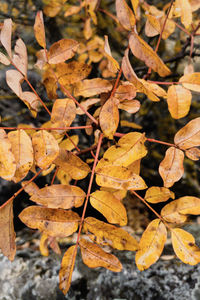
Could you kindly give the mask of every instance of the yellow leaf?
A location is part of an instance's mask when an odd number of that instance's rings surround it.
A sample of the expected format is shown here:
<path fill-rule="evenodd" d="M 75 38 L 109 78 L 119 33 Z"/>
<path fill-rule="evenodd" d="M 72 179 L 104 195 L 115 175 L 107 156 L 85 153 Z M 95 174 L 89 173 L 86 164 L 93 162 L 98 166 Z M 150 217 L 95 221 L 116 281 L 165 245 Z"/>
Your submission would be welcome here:
<path fill-rule="evenodd" d="M 58 99 L 54 102 L 52 110 L 51 119 L 52 127 L 58 128 L 59 127 L 69 127 L 75 118 L 76 116 L 76 106 L 73 100 L 68 98 L 63 98 L 65 99 Z"/>
<path fill-rule="evenodd" d="M 91 205 L 101 213 L 102 213 L 109 223 L 119 224 L 121 226 L 125 226 L 127 223 L 127 217 L 126 210 L 124 206 L 111 192 L 105 191 L 98 191 L 99 190 L 96 191 L 90 195 L 90 201 Z"/>
<path fill-rule="evenodd" d="M 14 155 L 12 152 L 11 144 L 6 133 L 3 129 L 0 129 L 0 175 L 3 179 L 8 180 L 12 180 L 16 170 L 16 164 Z"/>
<path fill-rule="evenodd" d="M 16 183 L 20 181 L 27 175 L 33 164 L 33 149 L 31 140 L 27 133 L 24 130 L 20 129 L 21 130 L 11 131 L 8 134 L 8 138 L 11 144 L 12 149 L 12 153 L 14 154 L 16 165 L 16 171 L 13 179 Z"/>
<path fill-rule="evenodd" d="M 200 72 L 194 72 L 196 73 L 189 74 L 182 76 L 179 80 L 186 89 L 189 89 L 193 91 L 200 92 Z"/>
<path fill-rule="evenodd" d="M 42 11 L 38 11 L 36 15 L 34 26 L 34 31 L 35 37 L 38 43 L 41 47 L 46 48 L 46 44 L 45 31 L 43 17 L 43 15 Z"/>
<path fill-rule="evenodd" d="M 48 240 L 49 236 L 47 234 L 43 233 L 41 236 L 40 241 L 40 247 L 39 245 L 40 252 L 43 256 L 47 256 L 49 255 L 48 244 L 49 241 Z"/>
<path fill-rule="evenodd" d="M 2 205 L 0 208 L 0 229 L 1 227 L 0 234 L 0 248 L 2 252 L 9 260 L 13 261 L 15 256 L 16 250 L 15 238 L 16 236 L 14 229 L 13 220 L 13 201 L 9 201 L 6 205 Z"/>
<path fill-rule="evenodd" d="M 170 203 L 174 203 L 174 206 L 177 206 L 177 210 L 179 211 L 179 213 L 186 215 L 184 214 L 189 214 L 196 215 L 200 214 L 200 198 L 195 197 L 191 196 L 184 196 Z"/>
<path fill-rule="evenodd" d="M 121 120 L 120 122 L 120 126 L 123 127 L 129 127 L 135 129 L 140 129 L 138 130 L 142 129 L 142 126 L 137 124 L 133 122 L 130 122 L 125 120 Z"/>
<path fill-rule="evenodd" d="M 57 64 L 69 59 L 72 58 L 77 50 L 78 46 L 79 45 L 77 41 L 70 39 L 62 39 L 57 42 L 53 44 L 50 48 L 48 52 L 48 60 L 50 64 Z"/>
<path fill-rule="evenodd" d="M 192 12 L 191 5 L 189 1 L 190 0 L 176 0 L 175 3 L 175 8 L 176 10 L 180 10 L 181 16 L 181 21 L 185 28 L 189 28 L 192 22 Z"/>
<path fill-rule="evenodd" d="M 29 109 L 31 112 L 34 118 L 37 116 L 38 109 L 40 104 L 38 97 L 33 92 L 25 91 L 26 92 L 21 92 L 20 97 L 20 98 Z"/>
<path fill-rule="evenodd" d="M 131 9 L 127 4 L 125 0 L 116 0 L 116 9 L 117 17 L 120 22 L 125 29 L 131 31 L 134 27 L 136 23 L 136 20 L 134 15 Z"/>
<path fill-rule="evenodd" d="M 140 107 L 140 102 L 137 100 L 123 100 L 125 101 L 121 101 L 118 106 L 118 108 L 126 111 L 129 113 L 137 113 L 135 112 L 139 111 Z"/>
<path fill-rule="evenodd" d="M 185 117 L 188 113 L 189 112 L 192 98 L 192 96 L 191 92 L 187 89 L 181 86 L 177 85 L 173 85 L 168 88 L 167 98 L 168 108 L 171 115 L 173 119 L 179 119 Z"/>
<path fill-rule="evenodd" d="M 184 150 L 197 146 L 200 146 L 200 117 L 193 119 L 177 132 L 174 138 L 174 143 L 180 148 Z"/>
<path fill-rule="evenodd" d="M 140 271 L 147 269 L 158 260 L 163 250 L 165 242 L 166 242 L 167 235 L 167 231 L 164 224 L 158 219 L 154 219 L 148 226 L 145 231 L 144 231 L 139 244 L 139 249 L 136 253 L 135 259 L 136 263 L 137 266 Z"/>
<path fill-rule="evenodd" d="M 116 73 L 120 68 L 118 63 L 112 56 L 108 40 L 108 36 L 106 35 L 103 37 L 105 38 L 104 49 L 104 53 L 108 60 L 108 64 L 107 67 L 110 72 Z"/>
<path fill-rule="evenodd" d="M 101 93 L 105 93 L 111 91 L 112 87 L 112 84 L 107 80 L 99 78 L 94 78 L 92 79 L 91 79 L 80 81 L 75 84 L 74 93 L 75 97 L 76 96 L 90 97 Z"/>
<path fill-rule="evenodd" d="M 45 130 L 41 130 L 41 131 L 35 133 L 32 138 L 32 142 L 34 151 L 34 155 L 36 163 L 41 169 L 47 169 L 50 165 L 55 159 L 58 156 L 59 152 L 59 148 L 58 143 L 51 133 L 50 133 Z"/>
<path fill-rule="evenodd" d="M 103 132 L 106 137 L 110 139 L 113 139 L 113 136 L 117 129 L 119 121 L 119 113 L 117 105 L 114 98 L 109 98 L 103 106 L 100 112 L 99 119 L 100 125 Z"/>
<path fill-rule="evenodd" d="M 184 262 L 184 263 L 192 265 L 195 265 L 200 262 L 200 250 L 195 243 L 195 239 L 194 238 L 191 234 L 184 230 L 179 228 L 175 228 L 171 230 L 172 236 L 172 245 L 175 252 L 178 258 Z"/>
<path fill-rule="evenodd" d="M 148 14 L 146 16 L 147 18 L 145 26 L 145 32 L 146 36 L 151 37 L 153 37 L 159 34 L 160 34 L 161 29 L 161 25 L 158 18 L 155 16 Z"/>
<path fill-rule="evenodd" d="M 66 210 L 49 208 L 36 206 L 29 206 L 22 211 L 19 216 L 20 220 L 24 223 L 29 227 L 34 229 L 38 229 L 43 232 L 50 236 L 55 237 L 64 237 L 68 236 L 77 231 L 78 227 L 78 222 L 81 220 L 78 214 L 69 210 L 67 212 Z"/>
<path fill-rule="evenodd" d="M 163 187 L 159 187 L 153 186 L 147 190 L 144 199 L 145 197 L 145 200 L 151 203 L 155 203 L 164 202 L 168 200 L 170 198 L 174 199 L 175 197 L 174 193 L 167 188 Z"/>
<path fill-rule="evenodd" d="M 55 160 L 54 163 L 62 170 L 68 173 L 73 179 L 78 180 L 82 179 L 86 177 L 90 171 L 90 169 L 88 165 L 84 162 L 77 156 L 70 152 L 63 149 L 60 149 L 59 155 L 58 156 Z"/>
<path fill-rule="evenodd" d="M 138 243 L 135 239 L 134 237 L 133 237 L 124 230 L 113 225 L 108 224 L 104 222 L 98 220 L 92 217 L 87 217 L 84 222 L 83 230 L 87 233 L 90 234 L 90 233 L 94 235 L 99 239 L 103 241 L 103 243 L 108 245 L 114 248 L 119 250 L 123 250 L 136 251 L 138 248 Z"/>
<path fill-rule="evenodd" d="M 56 176 L 57 176 L 57 177 L 61 184 L 63 184 L 68 185 L 70 182 L 72 178 L 71 177 L 67 172 L 65 172 L 59 168 L 59 169 Z"/>
<path fill-rule="evenodd" d="M 23 188 L 25 185 L 24 191 L 30 195 L 28 196 L 31 196 L 35 194 L 39 191 L 39 187 L 33 182 L 31 182 L 27 185 L 26 185 L 28 181 L 23 181 L 21 184 Z"/>
<path fill-rule="evenodd" d="M 74 246 L 69 247 L 67 251 L 65 253 L 62 259 L 61 266 L 59 273 L 59 287 L 62 292 L 66 295 L 70 287 L 72 276 L 72 275 L 74 268 L 77 251 L 77 249 L 76 245 L 72 245 Z"/>
<path fill-rule="evenodd" d="M 157 97 L 167 98 L 167 94 L 166 91 L 157 84 L 147 81 L 143 79 L 140 79 L 140 83 L 141 81 L 142 83 L 146 88 L 148 92 L 146 94 L 149 98 L 151 100 L 155 102 L 159 101 L 161 100 Z M 153 94 L 154 96 L 151 95 Z"/>
<path fill-rule="evenodd" d="M 180 180 L 184 173 L 183 160 L 184 162 L 184 154 L 181 150 L 174 147 L 171 147 L 166 151 L 164 159 L 162 161 L 159 166 L 159 173 L 163 180 L 164 184 L 164 186 L 168 188 L 172 186 L 176 182 Z"/>
<path fill-rule="evenodd" d="M 56 208 L 69 209 L 73 207 L 78 207 L 82 205 L 85 198 L 85 192 L 79 188 L 80 187 L 70 185 L 54 184 L 54 185 L 43 187 L 45 188 L 40 189 L 35 193 L 31 196 L 30 200 L 49 208 Z"/>
<path fill-rule="evenodd" d="M 87 18 L 85 21 L 84 25 L 83 34 L 86 40 L 88 40 L 92 37 L 93 31 L 91 25 L 91 18 Z"/>
<path fill-rule="evenodd" d="M 180 224 L 185 222 L 187 220 L 187 216 L 183 215 L 180 211 L 181 207 L 178 205 L 179 203 L 178 199 L 173 201 L 163 207 L 161 211 L 161 215 L 167 222 Z"/>
<path fill-rule="evenodd" d="M 79 242 L 80 247 L 83 261 L 89 268 L 103 267 L 110 270 L 114 272 L 119 272 L 122 270 L 122 266 L 119 260 L 115 256 L 111 254 L 106 252 L 97 245 L 87 241 L 85 239 L 81 239 Z"/>
<path fill-rule="evenodd" d="M 77 145 L 78 145 L 79 140 L 79 136 L 77 135 L 72 135 L 74 136 L 70 136 L 70 138 L 68 138 L 62 141 L 59 145 L 60 148 L 66 150 L 70 151 L 74 149 L 75 148 L 74 144 Z"/>

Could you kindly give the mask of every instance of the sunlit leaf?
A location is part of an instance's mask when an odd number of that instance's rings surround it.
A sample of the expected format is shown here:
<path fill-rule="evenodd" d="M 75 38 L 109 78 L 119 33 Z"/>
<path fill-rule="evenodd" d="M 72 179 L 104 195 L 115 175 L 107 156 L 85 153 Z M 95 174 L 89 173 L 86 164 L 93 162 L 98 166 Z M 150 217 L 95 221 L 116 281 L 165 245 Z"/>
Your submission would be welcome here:
<path fill-rule="evenodd" d="M 10 142 L 6 133 L 3 129 L 0 129 L 0 175 L 3 179 L 8 180 L 12 180 L 12 179 L 14 176 L 16 169 L 16 164 L 14 154 L 12 153 L 12 149 L 11 142 Z"/>
<path fill-rule="evenodd" d="M 187 220 L 187 216 L 184 215 L 180 213 L 180 206 L 178 205 L 179 201 L 177 200 L 175 200 L 171 202 L 163 207 L 161 211 L 161 216 L 168 222 L 179 224 L 183 223 Z"/>
<path fill-rule="evenodd" d="M 36 15 L 34 26 L 34 31 L 35 37 L 38 43 L 41 47 L 46 48 L 46 44 L 45 31 L 43 17 L 43 15 L 42 11 L 38 11 Z"/>
<path fill-rule="evenodd" d="M 117 17 L 120 22 L 125 29 L 131 31 L 134 27 L 136 23 L 136 20 L 134 15 L 131 9 L 127 4 L 125 0 L 116 0 L 116 9 Z"/>
<path fill-rule="evenodd" d="M 77 41 L 70 39 L 62 39 L 57 42 L 53 44 L 50 48 L 48 52 L 48 60 L 50 64 L 57 64 L 69 59 L 73 57 L 75 54 L 79 45 Z"/>
<path fill-rule="evenodd" d="M 12 20 L 10 19 L 5 19 L 4 22 L 3 26 L 1 30 L 0 39 L 3 46 L 7 52 L 10 58 L 12 58 L 11 45 L 12 26 Z"/>
<path fill-rule="evenodd" d="M 192 12 L 191 5 L 189 0 L 176 0 L 175 3 L 175 10 L 180 10 L 181 17 L 181 21 L 183 25 L 187 28 L 189 28 L 192 22 Z"/>
<path fill-rule="evenodd" d="M 118 63 L 112 56 L 108 40 L 108 36 L 106 35 L 104 36 L 105 40 L 104 49 L 104 53 L 108 60 L 108 64 L 107 67 L 110 72 L 116 73 L 120 68 Z"/>
<path fill-rule="evenodd" d="M 151 203 L 155 203 L 164 202 L 168 200 L 170 198 L 174 199 L 175 197 L 174 193 L 167 188 L 163 187 L 152 186 L 147 190 L 144 199 L 145 197 L 145 200 Z"/>
<path fill-rule="evenodd" d="M 191 148 L 186 150 L 185 153 L 187 157 L 195 161 L 199 160 L 200 158 L 200 149 L 193 147 Z"/>
<path fill-rule="evenodd" d="M 123 100 L 125 101 L 121 101 L 118 106 L 118 108 L 126 111 L 129 113 L 137 113 L 135 112 L 139 111 L 140 107 L 141 106 L 139 101 L 137 100 Z"/>
<path fill-rule="evenodd" d="M 111 91 L 112 87 L 112 84 L 107 80 L 99 78 L 94 78 L 92 79 L 86 79 L 82 81 L 77 82 L 75 85 L 74 91 L 74 95 L 77 96 L 89 97 L 102 93 Z"/>
<path fill-rule="evenodd" d="M 73 135 L 68 138 L 63 140 L 59 145 L 60 148 L 66 150 L 70 151 L 74 149 L 76 147 L 73 145 L 78 145 L 79 140 L 79 136 L 77 135 Z"/>
<path fill-rule="evenodd" d="M 179 80 L 186 89 L 189 89 L 193 91 L 200 92 L 200 72 L 196 72 L 196 73 L 189 74 L 182 76 Z"/>
<path fill-rule="evenodd" d="M 35 194 L 39 191 L 39 187 L 35 184 L 37 183 L 31 182 L 27 185 L 27 182 L 29 181 L 23 181 L 21 184 L 23 188 L 24 186 L 24 191 L 30 195 L 28 196 L 31 196 Z"/>
<path fill-rule="evenodd" d="M 163 250 L 167 237 L 167 231 L 165 225 L 159 220 L 161 219 L 154 219 L 148 226 L 145 231 L 144 231 L 139 244 L 139 249 L 136 253 L 135 259 L 136 263 L 137 266 L 140 271 L 147 269 L 158 260 Z"/>
<path fill-rule="evenodd" d="M 86 111 L 95 104 L 101 101 L 100 100 L 99 98 L 90 98 L 85 101 L 83 101 L 80 103 L 81 105 Z M 86 113 L 80 108 L 82 107 L 77 107 L 76 112 L 76 113 L 80 115 L 84 115 Z"/>
<path fill-rule="evenodd" d="M 73 100 L 68 98 L 63 98 L 65 99 L 58 99 L 54 102 L 52 110 L 51 119 L 52 127 L 58 128 L 59 127 L 67 127 L 71 125 L 76 116 L 76 106 Z"/>

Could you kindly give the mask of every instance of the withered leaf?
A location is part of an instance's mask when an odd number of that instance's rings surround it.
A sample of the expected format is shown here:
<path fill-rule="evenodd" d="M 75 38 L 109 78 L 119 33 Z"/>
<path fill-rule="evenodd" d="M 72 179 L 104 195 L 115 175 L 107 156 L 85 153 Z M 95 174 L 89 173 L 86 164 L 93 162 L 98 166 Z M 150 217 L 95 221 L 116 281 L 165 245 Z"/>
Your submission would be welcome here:
<path fill-rule="evenodd" d="M 71 125 L 76 116 L 76 106 L 73 100 L 68 98 L 63 98 L 65 99 L 58 99 L 54 102 L 52 110 L 51 119 L 52 126 L 56 128 L 61 127 L 67 127 Z"/>
<path fill-rule="evenodd" d="M 191 196 L 185 196 L 173 201 L 167 205 L 165 206 L 167 210 L 167 206 L 175 209 L 180 213 L 186 215 L 184 214 L 189 214 L 196 215 L 200 214 L 200 198 L 195 197 Z"/>
<path fill-rule="evenodd" d="M 48 52 L 48 60 L 50 64 L 57 64 L 69 59 L 73 57 L 75 54 L 79 45 L 78 42 L 72 39 L 62 39 L 57 42 L 53 44 L 50 48 Z"/>
<path fill-rule="evenodd" d="M 187 89 L 179 85 L 173 85 L 169 87 L 167 95 L 167 102 L 169 111 L 173 119 L 179 119 L 185 117 L 188 113 L 189 112 L 192 98 L 192 96 L 191 92 Z"/>
<path fill-rule="evenodd" d="M 14 155 L 12 152 L 11 144 L 6 133 L 3 129 L 0 129 L 0 175 L 3 179 L 8 180 L 12 180 L 12 179 L 14 176 L 16 169 L 16 164 Z"/>
<path fill-rule="evenodd" d="M 114 134 L 116 131 L 118 126 L 119 120 L 119 114 L 118 107 L 114 98 L 112 97 L 113 98 L 109 98 L 103 106 L 100 112 L 99 119 L 100 125 L 102 130 L 104 134 L 107 138 L 112 139 Z"/>
<path fill-rule="evenodd" d="M 21 83 L 23 82 L 24 78 L 24 77 L 19 71 L 15 70 L 9 70 L 7 71 L 6 72 L 6 81 L 8 85 L 15 94 L 16 94 L 19 98 L 22 92 Z"/>
<path fill-rule="evenodd" d="M 140 271 L 147 269 L 158 260 L 163 250 L 167 237 L 167 231 L 165 225 L 159 220 L 161 219 L 156 219 L 151 222 L 143 233 L 143 234 L 139 243 L 139 249 L 136 253 L 135 259 L 136 263 L 137 266 Z"/>
<path fill-rule="evenodd" d="M 63 149 L 60 149 L 60 151 L 58 157 L 55 159 L 54 164 L 56 164 L 56 166 L 60 167 L 60 169 L 68 173 L 73 179 L 78 180 L 82 179 L 86 177 L 90 171 L 90 169 L 88 165 L 84 162 L 77 156 L 70 152 Z"/>
<path fill-rule="evenodd" d="M 46 44 L 45 31 L 44 24 L 43 15 L 42 11 L 38 11 L 36 15 L 34 26 L 34 31 L 35 37 L 38 43 L 41 47 L 46 48 Z"/>
<path fill-rule="evenodd" d="M 25 91 L 20 94 L 20 98 L 25 104 L 29 109 L 31 112 L 34 118 L 35 117 L 37 116 L 38 109 L 40 104 L 38 97 L 33 92 Z"/>
<path fill-rule="evenodd" d="M 36 206 L 29 206 L 22 211 L 19 216 L 20 220 L 24 223 L 29 227 L 34 229 L 38 229 L 43 232 L 53 237 L 65 237 L 70 235 L 75 232 L 78 228 L 78 223 L 80 219 L 78 214 L 69 210 L 67 212 L 66 210 L 49 208 Z"/>
<path fill-rule="evenodd" d="M 2 53 L 0 51 L 0 63 L 4 64 L 5 65 L 9 65 L 10 64 L 10 60 Z"/>
<path fill-rule="evenodd" d="M 110 72 L 116 73 L 120 68 L 118 63 L 112 56 L 108 40 L 108 36 L 106 35 L 103 37 L 105 38 L 104 49 L 104 53 L 108 60 L 108 64 L 107 67 Z"/>
<path fill-rule="evenodd" d="M 16 42 L 16 44 L 14 50 L 13 61 L 18 68 L 24 76 L 27 76 L 27 72 L 28 62 L 26 46 L 22 39 L 18 39 Z"/>
<path fill-rule="evenodd" d="M 194 239 L 193 235 L 182 229 L 178 228 L 173 228 L 175 229 L 171 229 L 172 237 L 172 245 L 174 250 L 176 254 L 180 260 L 187 264 L 194 265 L 195 265 L 200 262 L 200 250 L 195 243 L 195 239 Z"/>
<path fill-rule="evenodd" d="M 200 146 L 200 117 L 194 119 L 189 122 L 182 128 L 177 132 L 174 138 L 174 141 L 176 145 L 180 148 L 184 150 L 197 146 Z"/>
<path fill-rule="evenodd" d="M 72 275 L 74 268 L 77 251 L 77 249 L 76 245 L 72 245 L 74 246 L 69 247 L 67 251 L 65 253 L 62 259 L 61 266 L 59 273 L 59 287 L 61 291 L 65 294 L 67 293 L 70 287 L 72 276 Z"/>
<path fill-rule="evenodd" d="M 102 213 L 109 223 L 118 224 L 121 226 L 125 226 L 127 223 L 127 217 L 126 210 L 123 204 L 115 197 L 113 193 L 106 191 L 98 191 L 99 190 L 96 191 L 90 195 L 90 201 L 91 205 L 101 213 Z"/>
<path fill-rule="evenodd" d="M 76 147 L 73 145 L 78 145 L 79 140 L 79 136 L 77 135 L 73 135 L 68 138 L 63 140 L 59 145 L 59 147 L 65 150 L 66 150 L 70 151 L 74 149 Z"/>
<path fill-rule="evenodd" d="M 106 252 L 101 248 L 97 245 L 87 241 L 85 239 L 81 239 L 79 242 L 80 247 L 83 261 L 88 267 L 93 268 L 99 267 L 103 267 L 110 270 L 114 272 L 119 272 L 122 270 L 122 266 L 120 262 L 117 258 L 117 257 L 111 254 Z"/>
<path fill-rule="evenodd" d="M 200 149 L 195 147 L 193 147 L 191 148 L 186 150 L 185 153 L 187 157 L 195 161 L 199 160 L 200 158 Z"/>
<path fill-rule="evenodd" d="M 37 165 L 42 169 L 47 169 L 50 165 L 55 159 L 58 156 L 59 152 L 59 148 L 58 143 L 51 133 L 50 133 L 45 130 L 42 130 L 38 132 L 35 132 L 32 138 L 32 142 L 34 151 L 34 157 Z"/>
<path fill-rule="evenodd" d="M 180 180 L 184 173 L 183 160 L 184 162 L 184 154 L 181 150 L 174 147 L 171 147 L 166 151 L 164 159 L 162 161 L 159 166 L 159 173 L 163 180 L 164 184 L 164 186 L 168 188 L 172 186 L 176 182 Z"/>
<path fill-rule="evenodd" d="M 166 187 L 162 187 L 152 186 L 146 192 L 144 199 L 150 203 L 158 203 L 167 201 L 170 198 L 174 199 L 175 197 L 174 193 L 167 188 Z"/>
<path fill-rule="evenodd" d="M 39 246 L 40 252 L 43 256 L 47 256 L 49 255 L 48 244 L 49 240 L 49 236 L 47 234 L 43 233 L 42 234 L 40 240 L 40 244 Z"/>
<path fill-rule="evenodd" d="M 26 185 L 28 181 L 24 181 L 20 184 L 24 187 L 25 185 L 24 191 L 30 195 L 28 196 L 32 196 L 32 195 L 37 193 L 39 191 L 39 187 L 33 182 L 31 182 L 27 185 Z"/>
<path fill-rule="evenodd" d="M 21 130 L 11 131 L 8 133 L 8 137 L 11 144 L 12 149 L 12 153 L 14 154 L 16 165 L 16 171 L 13 179 L 16 183 L 17 182 L 21 181 L 28 173 L 32 166 L 33 162 L 33 149 L 31 140 L 27 133 L 24 130 L 20 129 Z"/>
<path fill-rule="evenodd" d="M 168 222 L 180 224 L 185 222 L 187 220 L 187 216 L 184 215 L 180 213 L 180 211 L 181 207 L 180 207 L 178 199 L 173 201 L 163 207 L 161 211 L 161 216 Z"/>
<path fill-rule="evenodd" d="M 49 208 L 56 208 L 69 209 L 73 207 L 78 207 L 82 205 L 85 197 L 85 192 L 79 188 L 80 187 L 70 185 L 54 184 L 54 185 L 43 187 L 45 188 L 40 189 L 35 193 L 31 196 L 30 200 Z"/>
<path fill-rule="evenodd" d="M 7 52 L 10 58 L 12 58 L 11 44 L 12 28 L 12 20 L 10 19 L 5 19 L 4 22 L 1 32 L 0 37 L 1 42 L 3 46 Z"/>
<path fill-rule="evenodd" d="M 139 101 L 137 100 L 123 100 L 125 101 L 121 101 L 118 106 L 118 108 L 126 111 L 129 113 L 137 113 L 135 112 L 139 111 L 140 107 L 141 106 Z"/>
<path fill-rule="evenodd" d="M 191 5 L 189 0 L 176 0 L 175 3 L 175 9 L 176 11 L 180 11 L 181 17 L 181 21 L 183 25 L 187 28 L 189 28 L 192 22 L 192 10 Z"/>
<path fill-rule="evenodd" d="M 126 81 L 120 84 L 116 90 L 115 95 L 115 97 L 119 99 L 120 101 L 125 100 L 133 100 L 131 99 L 135 98 L 136 94 L 136 89 L 134 85 Z"/>
<path fill-rule="evenodd" d="M 131 31 L 134 27 L 136 23 L 136 19 L 131 9 L 127 4 L 125 0 L 116 0 L 116 9 L 117 17 L 120 22 L 125 29 Z"/>
<path fill-rule="evenodd" d="M 115 226 L 98 220 L 92 217 L 88 217 L 84 220 L 84 224 L 83 229 L 86 233 L 90 233 L 94 235 L 104 243 L 102 244 L 106 244 L 114 248 L 119 250 L 123 250 L 136 251 L 138 248 L 138 242 L 127 232 L 121 228 Z"/>
<path fill-rule="evenodd" d="M 13 220 L 13 201 L 9 201 L 6 205 L 2 205 L 0 208 L 0 228 L 1 226 L 0 235 L 0 248 L 2 252 L 9 260 L 13 261 L 15 256 L 16 250 L 15 238 L 16 236 L 14 229 Z"/>
<path fill-rule="evenodd" d="M 87 110 L 95 104 L 101 101 L 100 100 L 99 98 L 90 98 L 86 100 L 81 102 L 82 103 L 80 103 L 83 108 L 86 110 Z M 82 115 L 86 113 L 81 109 L 81 107 L 77 107 L 76 112 L 77 114 Z"/>
<path fill-rule="evenodd" d="M 163 62 L 154 50 L 139 36 L 136 33 L 132 32 L 130 36 L 129 41 L 130 48 L 133 54 L 134 55 L 139 59 L 145 62 L 146 65 L 151 68 L 156 72 L 162 77 L 168 76 L 171 72 L 169 69 Z"/>
<path fill-rule="evenodd" d="M 91 79 L 87 79 L 82 81 L 77 82 L 75 85 L 74 91 L 74 95 L 77 96 L 90 97 L 101 93 L 105 93 L 111 91 L 112 87 L 112 84 L 107 80 L 99 78 L 95 78 Z"/>
<path fill-rule="evenodd" d="M 193 91 L 200 92 L 200 72 L 194 72 L 196 73 L 189 74 L 182 76 L 179 80 L 186 89 L 189 89 Z"/>

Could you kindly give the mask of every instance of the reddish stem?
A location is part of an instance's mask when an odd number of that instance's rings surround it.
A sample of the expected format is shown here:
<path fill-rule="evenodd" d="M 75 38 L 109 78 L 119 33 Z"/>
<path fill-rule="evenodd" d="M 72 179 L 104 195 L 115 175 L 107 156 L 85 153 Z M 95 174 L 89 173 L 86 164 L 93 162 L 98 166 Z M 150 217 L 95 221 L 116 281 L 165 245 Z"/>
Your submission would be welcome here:
<path fill-rule="evenodd" d="M 174 144 L 173 144 L 161 141 L 155 139 L 147 138 L 145 139 L 150 142 L 157 143 L 165 145 L 172 147 L 178 147 Z"/>
<path fill-rule="evenodd" d="M 115 93 L 118 86 L 119 82 L 122 72 L 122 67 L 121 67 L 118 74 L 117 78 L 115 82 L 115 84 L 112 90 L 110 97 L 111 99 L 113 97 Z"/>
<path fill-rule="evenodd" d="M 55 180 L 56 175 L 57 175 L 59 168 L 60 167 L 57 167 L 54 173 L 51 183 L 52 186 Z"/>
<path fill-rule="evenodd" d="M 168 82 L 154 81 L 148 80 L 148 82 L 162 85 L 167 85 L 178 84 L 182 84 L 179 82 Z"/>
<path fill-rule="evenodd" d="M 8 130 L 21 130 L 19 129 L 28 130 L 46 130 L 50 131 L 57 130 L 66 130 L 77 129 L 81 129 L 92 128 L 92 125 L 85 125 L 87 126 L 82 126 L 66 127 L 51 128 L 33 127 L 0 127 L 1 129 Z"/>

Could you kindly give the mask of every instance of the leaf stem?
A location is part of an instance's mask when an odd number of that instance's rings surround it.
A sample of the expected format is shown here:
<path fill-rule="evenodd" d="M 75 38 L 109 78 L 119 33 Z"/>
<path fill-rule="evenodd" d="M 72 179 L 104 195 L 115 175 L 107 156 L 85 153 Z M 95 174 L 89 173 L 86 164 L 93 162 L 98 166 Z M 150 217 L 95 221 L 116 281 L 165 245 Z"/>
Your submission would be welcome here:
<path fill-rule="evenodd" d="M 57 130 L 66 130 L 79 129 L 83 129 L 92 128 L 92 125 L 85 125 L 87 126 L 82 126 L 66 127 L 60 127 L 56 128 L 52 127 L 50 128 L 36 127 L 38 128 L 34 127 L 0 127 L 0 129 L 9 130 L 21 130 L 19 129 L 28 130 L 46 130 L 50 131 Z"/>

